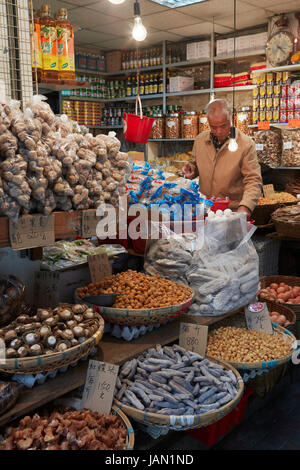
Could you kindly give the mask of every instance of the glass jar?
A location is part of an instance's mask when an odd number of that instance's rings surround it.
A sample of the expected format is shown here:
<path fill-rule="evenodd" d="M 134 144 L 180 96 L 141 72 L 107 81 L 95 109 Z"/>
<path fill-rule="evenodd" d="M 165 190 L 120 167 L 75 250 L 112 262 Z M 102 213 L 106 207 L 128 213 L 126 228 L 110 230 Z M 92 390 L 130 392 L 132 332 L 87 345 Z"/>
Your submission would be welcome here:
<path fill-rule="evenodd" d="M 252 136 L 253 132 L 251 128 L 248 127 L 253 124 L 253 111 L 251 107 L 250 106 L 248 107 L 241 107 L 238 111 L 236 115 L 236 127 L 242 132 L 247 135 Z"/>
<path fill-rule="evenodd" d="M 187 139 L 195 139 L 198 134 L 198 116 L 196 112 L 194 111 L 185 111 L 182 120 L 182 138 Z"/>
<path fill-rule="evenodd" d="M 151 133 L 151 138 L 154 139 L 163 139 L 164 137 L 164 128 L 165 120 L 162 114 L 154 114 L 153 116 L 155 119 L 155 121 L 154 121 Z"/>
<path fill-rule="evenodd" d="M 170 113 L 166 118 L 165 135 L 166 139 L 176 139 L 180 138 L 180 127 L 179 114 L 177 113 Z"/>
<path fill-rule="evenodd" d="M 209 125 L 206 113 L 203 110 L 203 112 L 199 114 L 199 133 L 205 131 L 210 130 L 210 126 Z"/>

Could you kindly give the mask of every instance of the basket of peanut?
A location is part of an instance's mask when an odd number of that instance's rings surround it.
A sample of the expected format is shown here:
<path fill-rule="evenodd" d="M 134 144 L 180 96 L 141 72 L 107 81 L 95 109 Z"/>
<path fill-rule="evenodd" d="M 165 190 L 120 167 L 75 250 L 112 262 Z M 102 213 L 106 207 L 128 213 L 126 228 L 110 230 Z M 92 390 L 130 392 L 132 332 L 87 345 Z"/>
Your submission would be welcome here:
<path fill-rule="evenodd" d="M 116 297 L 112 307 L 97 306 L 96 308 L 101 314 L 105 321 L 122 325 L 140 326 L 141 325 L 152 325 L 165 322 L 180 315 L 186 311 L 192 303 L 193 295 L 193 290 L 186 286 L 161 277 L 159 275 L 153 276 L 146 275 L 129 269 L 128 271 L 106 277 L 101 281 L 97 283 L 91 283 L 86 286 L 76 289 L 75 294 L 75 298 L 79 302 L 87 303 L 83 299 L 88 296 L 92 296 L 117 293 L 122 294 Z"/>

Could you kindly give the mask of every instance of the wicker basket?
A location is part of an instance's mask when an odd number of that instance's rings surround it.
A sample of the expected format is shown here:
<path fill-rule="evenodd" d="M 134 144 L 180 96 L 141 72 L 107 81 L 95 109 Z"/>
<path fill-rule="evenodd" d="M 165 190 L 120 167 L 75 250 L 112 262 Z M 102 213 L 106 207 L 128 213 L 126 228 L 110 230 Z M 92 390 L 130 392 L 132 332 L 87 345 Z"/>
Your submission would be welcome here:
<path fill-rule="evenodd" d="M 113 404 L 111 409 L 111 413 L 116 414 L 120 417 L 127 431 L 126 440 L 126 448 L 123 450 L 132 450 L 134 449 L 134 445 L 135 437 L 133 428 L 128 418 L 123 412 L 120 408 Z"/>
<path fill-rule="evenodd" d="M 152 325 L 164 323 L 184 313 L 192 305 L 193 296 L 181 304 L 166 307 L 149 309 L 121 309 L 109 307 L 103 307 L 99 306 L 95 308 L 107 322 L 127 326 L 133 326 Z M 77 293 L 77 288 L 74 295 L 74 301 L 77 303 L 82 303 L 82 299 L 80 299 Z M 84 304 L 89 304 L 85 300 Z"/>
<path fill-rule="evenodd" d="M 296 333 L 296 315 L 293 310 L 292 310 L 287 306 L 277 302 L 273 302 L 268 300 L 264 301 L 266 302 L 269 312 L 275 311 L 285 316 L 290 323 L 291 324 L 287 326 L 284 328 L 290 331 L 295 335 Z"/>
<path fill-rule="evenodd" d="M 144 424 L 151 425 L 162 428 L 168 428 L 171 430 L 179 431 L 204 427 L 209 425 L 219 420 L 229 413 L 232 409 L 236 407 L 242 397 L 244 390 L 244 384 L 239 372 L 226 362 L 221 360 L 217 360 L 208 356 L 205 356 L 211 361 L 222 365 L 227 369 L 231 369 L 236 376 L 238 381 L 238 391 L 234 399 L 217 410 L 211 411 L 200 415 L 188 416 L 169 416 L 156 413 L 148 413 L 124 404 L 114 398 L 114 403 L 126 413 L 131 418 L 136 421 Z"/>
<path fill-rule="evenodd" d="M 288 369 L 288 363 L 285 363 L 260 375 L 256 375 L 254 378 L 250 379 L 247 383 L 252 389 L 255 394 L 260 397 L 264 397 L 268 393 L 270 392 L 286 373 Z"/>
<path fill-rule="evenodd" d="M 98 344 L 102 337 L 104 332 L 104 321 L 102 316 L 99 321 L 99 328 L 92 336 L 82 343 L 66 350 L 67 351 L 54 353 L 50 355 L 46 355 L 31 357 L 7 359 L 0 363 L 0 372 L 3 372 L 11 374 L 35 374 L 55 370 L 73 363 L 77 361 L 87 354 Z"/>
<path fill-rule="evenodd" d="M 300 239 L 300 222 L 286 222 L 280 221 L 274 218 L 272 218 L 273 221 L 275 225 L 276 231 L 280 236 L 291 238 Z"/>
<path fill-rule="evenodd" d="M 276 203 L 273 204 L 259 205 L 258 204 L 255 208 L 252 214 L 252 218 L 255 220 L 256 225 L 264 225 L 268 224 L 271 220 L 271 216 L 274 211 L 280 207 L 280 204 Z"/>

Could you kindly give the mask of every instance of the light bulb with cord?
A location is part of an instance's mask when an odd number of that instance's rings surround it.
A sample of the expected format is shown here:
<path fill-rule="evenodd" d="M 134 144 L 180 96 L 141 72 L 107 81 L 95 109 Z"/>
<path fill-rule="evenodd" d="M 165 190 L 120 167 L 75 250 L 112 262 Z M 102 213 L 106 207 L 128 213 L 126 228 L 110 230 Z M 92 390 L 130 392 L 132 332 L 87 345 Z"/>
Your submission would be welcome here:
<path fill-rule="evenodd" d="M 138 1 L 136 0 L 134 4 L 134 24 L 133 28 L 132 33 L 133 38 L 138 41 L 143 41 L 147 36 L 147 31 L 145 27 L 142 22 L 140 14 L 140 7 Z"/>
<path fill-rule="evenodd" d="M 116 5 L 121 4 L 125 2 L 125 0 L 109 0 L 109 2 Z"/>
<path fill-rule="evenodd" d="M 238 150 L 238 144 L 236 140 L 236 128 L 233 126 L 231 126 L 230 131 L 229 137 L 230 137 L 229 143 L 228 147 L 229 151 L 234 152 Z"/>

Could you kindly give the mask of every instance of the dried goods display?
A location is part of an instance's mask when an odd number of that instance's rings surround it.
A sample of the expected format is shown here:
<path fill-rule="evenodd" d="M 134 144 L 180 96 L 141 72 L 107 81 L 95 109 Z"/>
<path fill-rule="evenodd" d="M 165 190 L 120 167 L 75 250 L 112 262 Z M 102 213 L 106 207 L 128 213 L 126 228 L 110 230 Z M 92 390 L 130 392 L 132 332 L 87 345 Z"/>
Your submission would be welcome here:
<path fill-rule="evenodd" d="M 282 136 L 283 142 L 282 157 L 281 166 L 291 167 L 290 166 L 296 167 L 300 167 L 300 129 L 282 129 Z"/>
<path fill-rule="evenodd" d="M 120 194 L 124 192 L 126 178 L 130 169 L 127 154 L 120 151 L 120 142 L 113 134 L 94 137 L 90 134 L 84 134 L 73 133 L 73 126 L 66 116 L 56 117 L 48 104 L 44 100 L 44 96 L 34 96 L 22 114 L 18 102 L 13 101 L 8 104 L 1 104 L 1 113 L 0 123 L 2 134 L 0 142 L 0 153 L 2 160 L 0 164 L 1 175 L 0 188 L 1 201 L 0 214 L 16 220 L 22 214 L 38 212 L 48 216 L 56 207 L 60 210 L 85 209 L 96 207 L 103 202 L 109 202 L 116 206 Z"/>
<path fill-rule="evenodd" d="M 6 358 L 23 358 L 29 356 L 33 356 L 50 355 L 57 352 L 63 352 L 70 348 L 81 344 L 93 335 L 98 329 L 100 316 L 86 305 L 80 304 L 60 304 L 57 308 L 53 309 L 39 308 L 34 316 L 26 315 L 28 314 L 19 315 L 16 320 L 4 326 L 0 330 L 0 338 L 6 343 Z"/>
<path fill-rule="evenodd" d="M 286 187 L 287 188 L 285 188 L 288 193 L 290 193 L 296 197 L 297 197 L 298 194 L 300 194 L 300 177 L 295 176 L 294 178 L 287 182 Z"/>
<path fill-rule="evenodd" d="M 257 205 L 265 205 L 281 203 L 290 203 L 294 202 L 297 203 L 298 199 L 291 194 L 290 194 L 286 192 L 279 192 L 277 193 L 271 194 L 266 197 L 260 197 L 258 201 Z"/>
<path fill-rule="evenodd" d="M 197 136 L 199 131 L 198 120 L 198 116 L 195 111 L 186 111 L 182 119 L 182 138 L 187 139 L 193 139 Z"/>
<path fill-rule="evenodd" d="M 252 108 L 250 107 L 242 107 L 236 114 L 235 122 L 235 126 L 242 132 L 247 135 L 252 136 L 253 134 L 253 130 L 249 126 L 253 124 L 252 113 Z"/>
<path fill-rule="evenodd" d="M 41 416 L 36 413 L 32 417 L 28 416 L 23 417 L 17 426 L 6 428 L 5 439 L 0 448 L 3 450 L 122 450 L 126 448 L 126 437 L 127 431 L 123 423 L 118 415 L 106 414 L 101 415 L 95 412 L 85 409 L 81 411 L 68 410 L 56 411 L 47 416 Z"/>
<path fill-rule="evenodd" d="M 173 346 L 164 346 L 158 345 L 154 348 L 149 349 L 138 357 L 126 362 L 120 369 L 116 387 L 115 398 L 123 403 L 148 413 L 158 413 L 164 415 L 197 415 L 206 413 L 220 408 L 235 398 L 239 387 L 236 375 L 230 370 L 225 369 L 221 364 L 217 364 L 202 356 L 174 344 Z"/>
<path fill-rule="evenodd" d="M 278 209 L 272 214 L 272 218 L 279 221 L 284 222 L 289 222 L 297 224 L 300 224 L 300 206 L 298 205 L 292 205 L 294 206 L 283 207 Z"/>
<path fill-rule="evenodd" d="M 271 168 L 275 168 L 281 165 L 282 145 L 282 138 L 281 131 L 273 128 L 272 129 L 265 131 L 264 130 L 256 132 L 254 138 L 256 145 L 256 149 L 259 162 L 267 165 L 271 167 Z"/>
<path fill-rule="evenodd" d="M 199 114 L 199 133 L 203 132 L 204 131 L 210 130 L 210 126 L 208 121 L 207 116 L 205 112 L 203 112 Z"/>
<path fill-rule="evenodd" d="M 179 114 L 177 113 L 171 113 L 173 114 L 169 114 L 166 118 L 165 129 L 165 135 L 166 139 L 178 139 L 181 137 L 180 134 L 180 125 Z"/>
<path fill-rule="evenodd" d="M 207 348 L 206 353 L 212 357 L 219 358 L 228 361 L 246 363 L 275 360 L 291 354 L 291 345 L 278 335 L 272 335 L 254 330 L 249 330 L 245 328 L 229 327 L 221 327 L 212 331 L 208 336 Z"/>
<path fill-rule="evenodd" d="M 125 295 L 117 297 L 112 308 L 129 309 L 159 308 L 161 307 L 180 304 L 192 297 L 192 290 L 187 287 L 163 278 L 158 275 L 152 277 L 129 269 L 128 271 L 107 277 L 103 280 L 97 283 L 92 283 L 77 290 L 77 294 L 79 298 L 101 294 L 120 293 Z"/>
<path fill-rule="evenodd" d="M 165 135 L 165 119 L 162 114 L 156 114 L 152 116 L 156 119 L 155 120 L 152 127 L 151 134 L 151 138 L 154 139 L 163 139 Z"/>
<path fill-rule="evenodd" d="M 283 282 L 278 283 L 272 283 L 268 286 L 264 288 L 259 290 L 258 295 L 261 300 L 272 300 L 276 301 L 280 303 L 295 304 L 300 304 L 300 286 L 291 286 Z M 281 325 L 284 326 L 286 325 Z"/>

